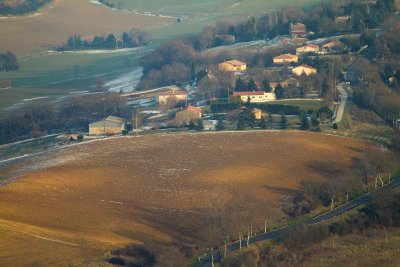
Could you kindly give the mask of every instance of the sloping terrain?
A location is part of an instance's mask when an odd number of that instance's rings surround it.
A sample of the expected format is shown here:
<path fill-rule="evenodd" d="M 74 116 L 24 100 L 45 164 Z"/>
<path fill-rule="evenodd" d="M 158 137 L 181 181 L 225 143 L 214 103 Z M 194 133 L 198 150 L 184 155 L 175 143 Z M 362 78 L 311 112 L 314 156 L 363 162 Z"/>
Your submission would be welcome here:
<path fill-rule="evenodd" d="M 24 266 L 37 262 L 44 265 L 53 265 L 56 257 L 58 265 L 101 259 L 103 250 L 128 243 L 169 244 L 174 240 L 201 246 L 204 241 L 209 239 L 206 220 L 217 209 L 222 214 L 227 228 L 237 229 L 241 221 L 262 227 L 266 218 L 269 225 L 281 223 L 285 220 L 280 207 L 282 201 L 298 189 L 302 180 L 320 180 L 335 179 L 343 175 L 355 175 L 348 170 L 351 166 L 351 158 L 361 156 L 358 148 L 363 146 L 363 141 L 305 132 L 256 132 L 152 135 L 104 140 L 70 147 L 18 166 L 18 169 L 28 168 L 29 172 L 16 181 L 0 188 L 0 265 Z M 13 168 L 6 168 L 3 175 Z"/>

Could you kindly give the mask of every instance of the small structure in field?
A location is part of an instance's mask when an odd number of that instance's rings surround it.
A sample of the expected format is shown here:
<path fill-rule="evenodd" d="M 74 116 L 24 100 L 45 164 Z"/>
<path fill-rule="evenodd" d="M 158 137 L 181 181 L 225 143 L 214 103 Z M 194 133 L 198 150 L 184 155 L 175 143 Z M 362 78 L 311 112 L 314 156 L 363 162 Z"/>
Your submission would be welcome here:
<path fill-rule="evenodd" d="M 290 54 L 285 54 L 278 56 L 274 57 L 273 59 L 273 63 L 276 64 L 281 64 L 294 63 L 298 62 L 298 55 L 293 55 L 289 53 Z"/>
<path fill-rule="evenodd" d="M 89 124 L 89 135 L 112 135 L 119 134 L 126 130 L 127 130 L 127 122 L 125 119 L 118 117 L 114 116 L 110 116 L 105 119 L 101 121 L 96 122 Z"/>
<path fill-rule="evenodd" d="M 302 65 L 297 67 L 296 67 L 292 69 L 292 73 L 297 76 L 299 76 L 303 75 L 303 74 L 307 76 L 312 75 L 317 73 L 317 69 L 307 65 Z"/>
<path fill-rule="evenodd" d="M 189 124 L 190 121 L 196 121 L 202 118 L 202 111 L 200 108 L 189 105 L 188 107 L 187 107 L 183 110 L 176 112 L 176 115 L 175 120 L 178 125 L 185 125 Z"/>
<path fill-rule="evenodd" d="M 11 80 L 3 80 L 5 81 L 0 81 L 0 89 L 6 89 L 11 88 Z"/>
<path fill-rule="evenodd" d="M 253 114 L 255 119 L 257 120 L 261 120 L 262 118 L 262 110 L 255 108 L 252 109 L 252 114 Z"/>
<path fill-rule="evenodd" d="M 319 51 L 320 50 L 318 45 L 311 44 L 307 44 L 306 46 L 300 47 L 296 49 L 296 54 L 299 55 L 303 54 L 318 53 Z"/>
<path fill-rule="evenodd" d="M 250 101 L 252 103 L 260 103 L 272 101 L 276 100 L 276 96 L 275 93 L 271 92 L 257 91 L 253 91 L 255 92 L 234 92 L 233 95 L 235 97 L 240 97 L 240 98 L 242 102 L 246 102 Z"/>
<path fill-rule="evenodd" d="M 243 62 L 236 60 L 229 60 L 231 61 L 226 61 L 222 63 L 221 62 L 218 66 L 221 71 L 234 72 L 241 72 L 246 71 L 247 67 L 247 64 Z"/>
<path fill-rule="evenodd" d="M 291 23 L 290 26 L 290 34 L 292 38 L 305 38 L 307 35 L 307 30 L 305 25 L 301 23 Z"/>
<path fill-rule="evenodd" d="M 172 89 L 174 90 L 162 92 L 157 94 L 156 98 L 156 102 L 160 105 L 174 104 L 180 101 L 186 101 L 188 96 L 187 92 L 182 90 L 178 90 Z"/>

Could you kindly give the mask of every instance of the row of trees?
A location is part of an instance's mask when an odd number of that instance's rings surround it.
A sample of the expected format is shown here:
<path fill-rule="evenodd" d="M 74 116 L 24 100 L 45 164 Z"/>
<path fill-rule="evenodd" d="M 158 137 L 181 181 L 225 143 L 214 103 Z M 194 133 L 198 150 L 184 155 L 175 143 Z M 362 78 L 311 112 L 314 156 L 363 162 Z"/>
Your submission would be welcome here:
<path fill-rule="evenodd" d="M 4 53 L 0 53 L 0 71 L 8 72 L 9 71 L 17 70 L 19 69 L 19 65 L 16 56 L 10 51 L 8 51 Z"/>
<path fill-rule="evenodd" d="M 23 109 L 10 111 L 0 114 L 0 143 L 7 143 L 20 140 L 37 137 L 48 134 L 71 130 L 82 131 L 87 131 L 88 123 L 105 117 L 112 114 L 118 116 L 126 115 L 124 112 L 125 100 L 119 94 L 113 93 L 109 93 L 105 95 L 92 96 L 88 98 L 76 96 L 71 98 L 65 102 L 58 108 L 50 104 L 44 104 L 32 105 Z"/>
<path fill-rule="evenodd" d="M 128 32 L 123 32 L 121 41 L 114 34 L 110 34 L 107 36 L 94 36 L 92 40 L 83 40 L 79 34 L 75 34 L 69 37 L 67 41 L 66 45 L 58 48 L 58 50 L 79 49 L 89 49 L 100 48 L 111 49 L 128 48 L 142 46 L 146 45 L 151 42 L 151 38 L 149 34 L 142 30 L 137 29 L 133 29 Z"/>
<path fill-rule="evenodd" d="M 35 11 L 36 10 L 41 7 L 47 3 L 48 3 L 52 0 L 24 0 L 22 1 L 1 1 L 0 4 L 0 14 L 5 15 L 17 15 L 24 14 Z"/>

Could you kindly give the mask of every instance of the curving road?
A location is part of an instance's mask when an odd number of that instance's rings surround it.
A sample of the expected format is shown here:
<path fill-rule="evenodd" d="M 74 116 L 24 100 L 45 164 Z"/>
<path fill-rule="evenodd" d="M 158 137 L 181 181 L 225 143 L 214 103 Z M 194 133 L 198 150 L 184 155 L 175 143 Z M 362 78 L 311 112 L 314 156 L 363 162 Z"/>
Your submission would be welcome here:
<path fill-rule="evenodd" d="M 275 230 L 250 237 L 249 244 L 257 243 L 257 242 L 274 239 L 298 227 L 314 225 L 334 218 L 342 215 L 363 205 L 367 203 L 378 196 L 382 195 L 388 192 L 396 189 L 400 187 L 400 179 L 396 178 L 389 183 L 375 190 L 361 196 L 343 205 L 325 213 L 317 216 L 313 218 L 304 224 L 299 224 L 292 226 L 288 226 Z M 199 267 L 212 267 L 212 256 L 205 256 L 199 260 Z M 236 241 L 227 245 L 227 251 L 234 251 L 240 249 L 240 241 Z M 223 247 L 219 250 L 213 254 L 214 262 L 219 262 L 223 254 Z M 247 243 L 247 239 L 243 239 L 241 245 L 242 247 L 246 247 Z"/>
<path fill-rule="evenodd" d="M 337 85 L 337 90 L 339 91 L 340 95 L 340 103 L 338 108 L 336 109 L 334 123 L 339 123 L 342 119 L 345 111 L 345 107 L 348 99 L 348 95 L 344 88 L 343 89 L 344 83 L 340 83 L 338 84 Z"/>

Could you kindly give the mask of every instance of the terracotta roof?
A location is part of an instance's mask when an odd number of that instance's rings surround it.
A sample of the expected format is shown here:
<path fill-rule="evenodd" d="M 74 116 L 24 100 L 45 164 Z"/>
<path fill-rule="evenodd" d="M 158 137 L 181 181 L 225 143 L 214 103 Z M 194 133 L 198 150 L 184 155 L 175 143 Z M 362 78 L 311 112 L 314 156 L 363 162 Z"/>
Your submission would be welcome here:
<path fill-rule="evenodd" d="M 297 56 L 289 54 L 285 54 L 281 55 L 273 58 L 276 59 L 292 59 L 296 57 L 297 57 Z"/>
<path fill-rule="evenodd" d="M 236 60 L 229 60 L 231 61 L 227 61 L 223 62 L 234 66 L 241 66 L 246 65 L 246 63 Z"/>
<path fill-rule="evenodd" d="M 119 123 L 126 123 L 126 120 L 122 118 L 114 116 L 108 116 L 106 119 L 106 121 L 109 121 Z"/>
<path fill-rule="evenodd" d="M 262 91 L 254 91 L 252 92 L 235 92 L 234 91 L 233 96 L 250 96 L 251 94 L 251 96 L 255 95 L 253 96 L 258 95 L 264 95 L 264 92 Z"/>
<path fill-rule="evenodd" d="M 316 49 L 320 47 L 317 45 L 312 44 L 308 44 L 305 46 L 310 47 Z"/>
<path fill-rule="evenodd" d="M 197 112 L 198 113 L 202 113 L 202 112 L 201 108 L 196 107 L 189 105 L 187 108 L 181 111 L 180 112 L 188 110 L 189 111 Z"/>
<path fill-rule="evenodd" d="M 187 95 L 187 92 L 185 91 L 180 90 L 178 91 L 174 90 L 172 91 L 162 92 L 157 95 L 163 96 L 178 95 Z"/>
<path fill-rule="evenodd" d="M 304 65 L 299 66 L 293 69 L 300 68 L 301 67 L 310 69 L 314 70 L 318 70 L 317 69 L 308 65 L 302 64 Z"/>

